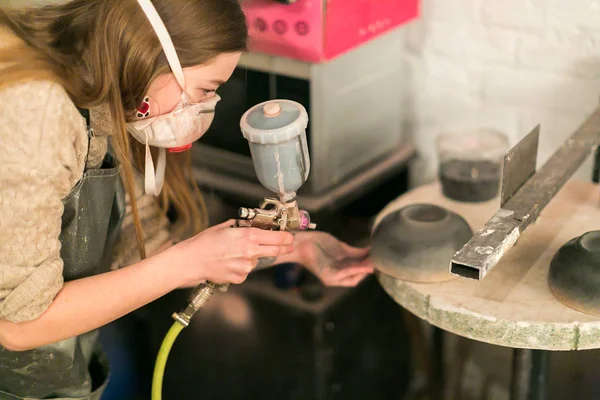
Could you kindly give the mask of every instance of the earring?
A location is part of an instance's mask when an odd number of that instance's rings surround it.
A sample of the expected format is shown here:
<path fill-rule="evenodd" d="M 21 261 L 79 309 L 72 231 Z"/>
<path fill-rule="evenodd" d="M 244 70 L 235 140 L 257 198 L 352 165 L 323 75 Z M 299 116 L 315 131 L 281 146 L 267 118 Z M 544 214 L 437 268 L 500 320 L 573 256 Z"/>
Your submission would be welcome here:
<path fill-rule="evenodd" d="M 144 118 L 149 116 L 149 112 L 150 106 L 149 99 L 147 96 L 143 101 L 139 108 L 138 107 L 137 116 L 139 118 Z"/>

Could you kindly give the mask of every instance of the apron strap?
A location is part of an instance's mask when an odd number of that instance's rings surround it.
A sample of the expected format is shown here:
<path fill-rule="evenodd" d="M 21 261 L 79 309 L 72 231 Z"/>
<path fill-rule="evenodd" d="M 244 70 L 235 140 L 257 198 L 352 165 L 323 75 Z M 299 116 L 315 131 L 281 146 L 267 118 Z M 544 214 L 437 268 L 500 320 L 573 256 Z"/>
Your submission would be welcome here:
<path fill-rule="evenodd" d="M 89 109 L 85 109 L 83 108 L 77 107 L 77 109 L 82 116 L 86 121 L 86 124 L 89 129 L 90 126 L 90 121 L 91 121 Z"/>
<path fill-rule="evenodd" d="M 87 163 L 90 149 L 91 145 L 91 139 L 93 136 L 93 130 L 91 127 L 91 119 L 89 109 L 79 108 L 81 107 L 76 107 L 79 112 L 85 120 L 86 122 L 87 131 L 88 135 L 88 146 L 85 158 L 84 166 L 86 166 L 83 168 L 87 169 Z"/>

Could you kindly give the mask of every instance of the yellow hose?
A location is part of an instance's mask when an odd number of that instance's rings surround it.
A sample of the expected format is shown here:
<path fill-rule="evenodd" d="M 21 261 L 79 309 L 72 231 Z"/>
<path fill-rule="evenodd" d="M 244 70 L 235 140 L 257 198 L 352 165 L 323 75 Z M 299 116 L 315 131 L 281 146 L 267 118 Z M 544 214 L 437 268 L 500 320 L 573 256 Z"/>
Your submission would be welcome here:
<path fill-rule="evenodd" d="M 170 351 L 177 337 L 185 326 L 177 320 L 171 327 L 163 340 L 156 361 L 153 375 L 152 390 L 152 400 L 162 400 L 162 387 L 165 368 Z"/>

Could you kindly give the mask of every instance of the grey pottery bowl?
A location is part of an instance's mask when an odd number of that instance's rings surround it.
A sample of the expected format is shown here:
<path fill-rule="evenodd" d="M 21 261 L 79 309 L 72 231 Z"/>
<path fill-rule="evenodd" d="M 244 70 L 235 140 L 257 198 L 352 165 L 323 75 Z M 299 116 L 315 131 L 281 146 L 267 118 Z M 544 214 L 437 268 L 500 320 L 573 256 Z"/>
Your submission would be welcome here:
<path fill-rule="evenodd" d="M 584 313 L 600 317 L 600 231 L 590 231 L 565 243 L 554 256 L 550 264 L 548 279 L 549 289 L 557 300 L 571 308 Z"/>
<path fill-rule="evenodd" d="M 455 213 L 438 206 L 430 204 L 413 204 L 391 213 L 382 219 L 373 232 L 371 240 L 371 258 L 374 265 L 380 272 L 398 279 L 416 282 L 441 282 L 450 280 L 455 277 L 449 273 L 449 262 L 453 255 L 468 242 L 472 235 L 472 231 L 466 221 Z"/>

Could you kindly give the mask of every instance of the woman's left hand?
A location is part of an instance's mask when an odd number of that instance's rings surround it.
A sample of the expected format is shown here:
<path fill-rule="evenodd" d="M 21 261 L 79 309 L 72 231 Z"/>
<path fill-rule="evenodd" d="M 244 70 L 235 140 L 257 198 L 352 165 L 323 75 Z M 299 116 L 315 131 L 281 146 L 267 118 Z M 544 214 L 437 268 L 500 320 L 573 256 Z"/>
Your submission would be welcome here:
<path fill-rule="evenodd" d="M 373 272 L 373 266 L 369 257 L 369 248 L 364 249 L 352 247 L 330 235 L 324 232 L 297 232 L 296 237 L 296 244 L 300 263 L 313 273 L 327 286 L 355 286 L 367 276 Z"/>

